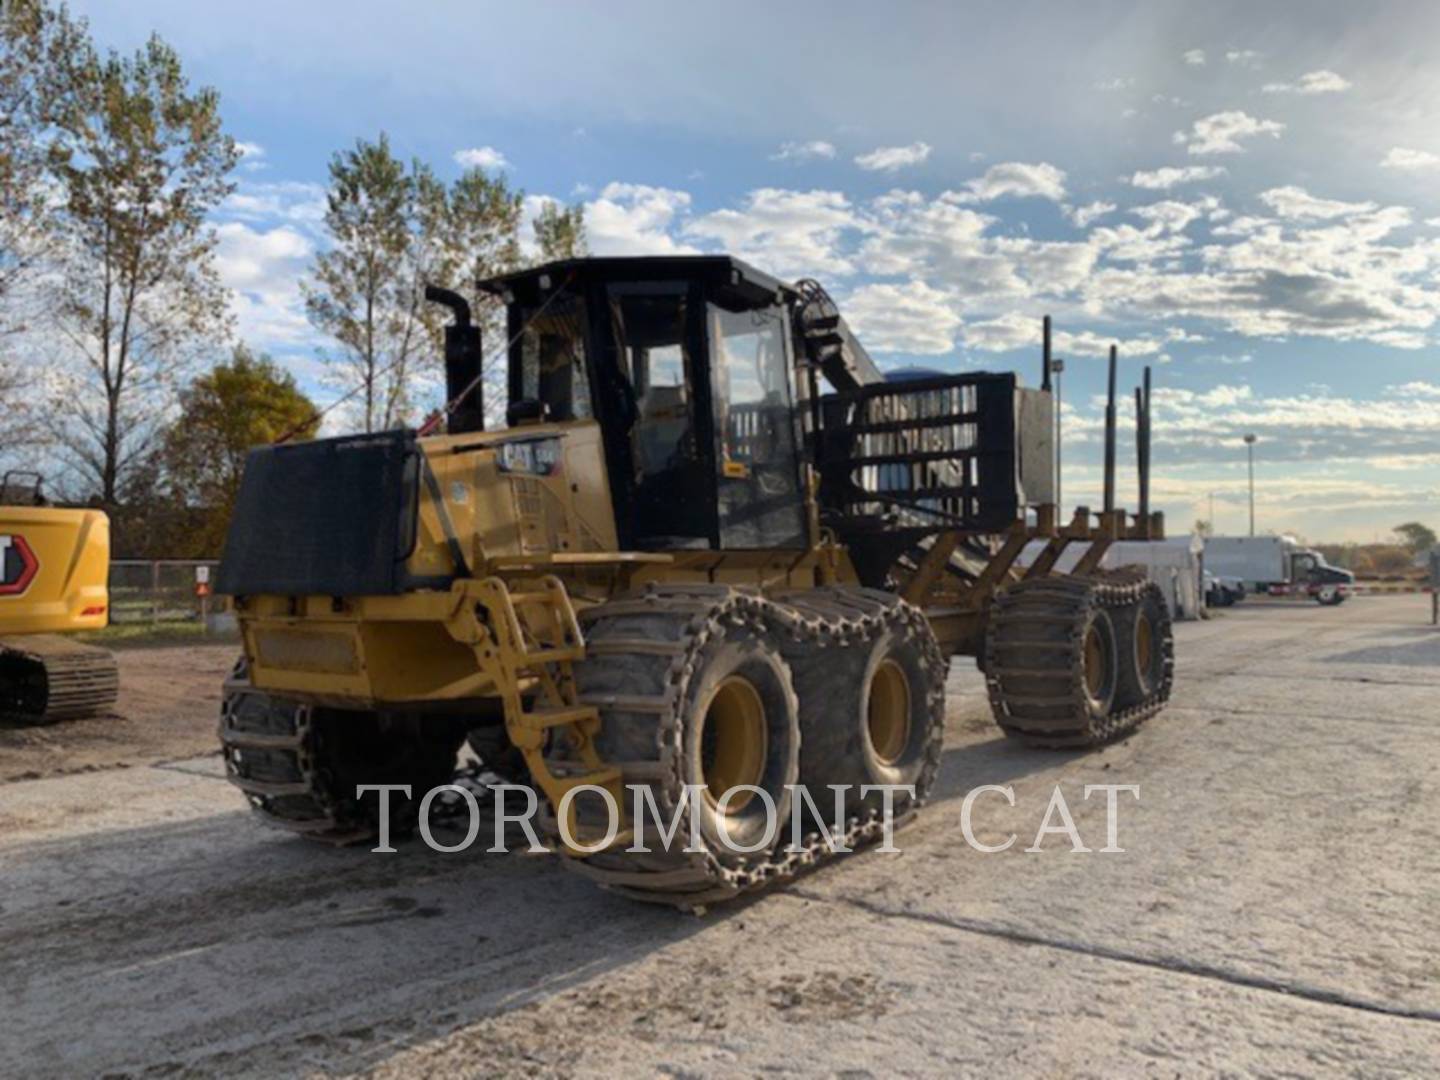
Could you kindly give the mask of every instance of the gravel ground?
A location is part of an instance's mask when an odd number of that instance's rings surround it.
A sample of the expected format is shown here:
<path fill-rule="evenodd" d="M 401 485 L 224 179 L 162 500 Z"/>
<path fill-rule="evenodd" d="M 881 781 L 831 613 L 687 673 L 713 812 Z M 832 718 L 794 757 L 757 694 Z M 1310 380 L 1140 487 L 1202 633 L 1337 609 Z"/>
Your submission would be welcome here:
<path fill-rule="evenodd" d="M 1226 1073 L 1435 1075 L 1440 1052 L 1440 632 L 1428 626 L 1428 597 L 1357 598 L 1339 608 L 1247 602 L 1213 621 L 1178 626 L 1179 677 L 1173 707 L 1123 744 L 1088 756 L 1027 751 L 1008 744 L 986 719 L 981 682 L 969 664 L 956 663 L 941 789 L 920 822 L 898 835 L 899 855 L 868 853 L 837 862 L 787 889 L 698 918 L 632 904 L 598 891 L 542 855 L 436 854 L 412 842 L 393 855 L 316 847 L 264 828 L 245 812 L 213 756 L 0 785 L 0 1075 L 683 1074 L 1207 1075 Z M 1118 808 L 1119 853 L 1073 853 L 1062 835 L 1027 853 L 1057 784 L 1087 845 L 1105 845 L 1105 804 L 1085 784 L 1139 784 Z M 1004 853 L 982 854 L 963 842 L 962 797 L 981 783 L 1012 786 L 1016 805 L 991 792 L 973 805 L 977 840 L 1019 840 Z M 211 731 L 210 703 L 177 695 L 176 727 Z"/>
<path fill-rule="evenodd" d="M 221 683 L 237 657 L 240 645 L 234 641 L 223 644 L 114 648 L 120 669 L 121 691 L 114 712 L 108 716 L 36 727 L 11 726 L 0 722 L 0 783 L 125 767 L 213 752 Z"/>

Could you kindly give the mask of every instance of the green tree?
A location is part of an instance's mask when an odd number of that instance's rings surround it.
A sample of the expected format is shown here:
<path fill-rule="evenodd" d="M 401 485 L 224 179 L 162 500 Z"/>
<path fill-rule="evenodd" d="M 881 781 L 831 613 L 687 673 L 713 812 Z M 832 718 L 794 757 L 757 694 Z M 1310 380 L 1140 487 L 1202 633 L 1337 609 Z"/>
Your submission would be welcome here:
<path fill-rule="evenodd" d="M 375 142 L 362 141 L 332 157 L 325 223 L 331 244 L 317 257 L 310 280 L 305 285 L 307 313 L 313 325 L 335 340 L 338 347 L 326 358 L 341 370 L 344 389 L 360 399 L 359 427 L 371 431 L 389 428 L 413 418 L 423 397 L 440 394 L 444 311 L 423 301 L 424 285 L 434 283 L 457 289 L 468 299 L 487 342 L 496 342 L 504 332 L 502 310 L 493 297 L 476 289 L 477 281 L 515 269 L 522 263 L 519 236 L 525 198 L 500 175 L 471 167 L 447 187 L 423 162 L 402 163 L 383 132 Z"/>
<path fill-rule="evenodd" d="M 1397 526 L 1393 530 L 1401 544 L 1412 554 L 1425 553 L 1437 545 L 1437 535 L 1435 531 L 1420 522 L 1409 522 Z"/>
<path fill-rule="evenodd" d="M 233 140 L 222 131 L 217 93 L 208 87 L 191 90 L 175 50 L 154 36 L 132 56 L 100 55 L 82 32 L 60 60 L 61 91 L 51 113 L 51 173 L 57 183 L 59 203 L 55 213 L 56 329 L 78 362 L 56 405 L 67 420 L 62 438 L 83 478 L 109 506 L 117 502 L 129 469 L 137 467 L 149 451 L 184 372 L 201 351 L 228 337 L 227 297 L 213 265 L 216 235 L 207 215 L 233 188 L 227 177 L 239 158 Z"/>
<path fill-rule="evenodd" d="M 588 249 L 584 220 L 584 209 L 582 205 L 564 206 L 554 200 L 546 200 L 534 221 L 534 231 L 541 262 L 581 257 L 586 254 Z"/>
<path fill-rule="evenodd" d="M 83 25 L 38 0 L 0 1 L 0 403 L 0 458 L 10 461 L 47 440 L 38 399 L 40 392 L 33 365 L 26 363 L 23 335 L 36 314 L 37 284 L 52 243 L 53 186 L 47 182 L 49 143 L 45 133 L 62 84 L 56 74 L 64 68 L 63 58 L 83 34 Z"/>
<path fill-rule="evenodd" d="M 22 328 L 24 312 L 16 295 L 40 267 L 49 245 L 52 192 L 46 182 L 49 148 L 47 126 L 62 87 L 65 54 L 84 39 L 84 24 L 72 21 L 64 10 L 52 10 L 38 0 L 11 0 L 0 5 L 0 334 L 11 334 Z"/>
<path fill-rule="evenodd" d="M 192 550 L 182 553 L 192 557 L 214 557 L 221 553 L 249 450 L 272 443 L 285 436 L 312 438 L 319 421 L 314 403 L 298 389 L 292 376 L 275 365 L 267 356 L 254 354 L 243 344 L 236 345 L 230 361 L 195 379 L 180 395 L 180 415 L 165 433 L 158 464 L 162 470 L 165 499 L 171 506 L 188 508 L 194 516 L 185 542 Z"/>
<path fill-rule="evenodd" d="M 307 314 L 314 326 L 336 340 L 339 349 L 326 358 L 343 369 L 345 389 L 360 394 L 364 412 L 360 426 L 367 432 L 391 428 L 403 422 L 412 409 L 419 358 L 431 345 L 430 322 L 421 294 L 432 269 L 446 258 L 441 242 L 449 205 L 443 186 L 425 165 L 415 161 L 408 169 L 391 151 L 388 137 L 382 133 L 376 143 L 357 140 L 355 147 L 332 156 L 325 220 L 330 246 L 317 256 L 312 276 L 304 286 Z"/>

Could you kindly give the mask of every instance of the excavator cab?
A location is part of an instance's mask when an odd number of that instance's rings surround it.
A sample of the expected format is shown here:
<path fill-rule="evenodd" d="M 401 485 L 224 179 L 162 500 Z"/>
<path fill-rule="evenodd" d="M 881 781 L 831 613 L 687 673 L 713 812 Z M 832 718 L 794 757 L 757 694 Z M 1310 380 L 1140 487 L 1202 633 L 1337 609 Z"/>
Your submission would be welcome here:
<path fill-rule="evenodd" d="M 807 545 L 791 313 L 797 294 L 788 286 L 729 257 L 578 259 L 496 279 L 483 285 L 507 302 L 510 340 L 508 417 L 513 427 L 535 422 L 597 421 L 601 429 L 621 547 L 635 551 L 801 549 Z"/>

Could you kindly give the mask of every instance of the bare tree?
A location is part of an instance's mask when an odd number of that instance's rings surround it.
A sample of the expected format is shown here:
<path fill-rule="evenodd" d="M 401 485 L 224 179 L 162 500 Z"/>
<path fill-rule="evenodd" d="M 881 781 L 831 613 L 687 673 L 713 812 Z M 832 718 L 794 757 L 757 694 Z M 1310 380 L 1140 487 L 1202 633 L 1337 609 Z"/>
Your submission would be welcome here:
<path fill-rule="evenodd" d="M 128 471 L 143 461 L 176 394 L 178 381 L 202 350 L 228 338 L 227 295 L 214 268 L 215 233 L 206 216 L 233 188 L 227 176 L 239 158 L 233 140 L 222 131 L 218 95 L 212 88 L 189 89 L 176 51 L 154 36 L 132 56 L 99 55 L 83 37 L 61 58 L 64 92 L 53 113 L 52 166 L 62 201 L 55 222 L 57 272 L 55 326 L 71 353 L 70 382 L 55 404 L 68 422 L 62 439 L 83 479 L 110 506 L 119 501 Z"/>

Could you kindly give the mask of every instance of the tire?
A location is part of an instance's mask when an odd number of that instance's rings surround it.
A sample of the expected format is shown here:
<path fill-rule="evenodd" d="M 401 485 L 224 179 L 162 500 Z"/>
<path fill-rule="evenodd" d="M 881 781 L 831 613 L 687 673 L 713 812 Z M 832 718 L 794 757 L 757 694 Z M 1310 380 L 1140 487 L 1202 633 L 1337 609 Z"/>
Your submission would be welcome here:
<path fill-rule="evenodd" d="M 760 631 L 741 627 L 719 636 L 696 659 L 696 673 L 686 694 L 683 715 L 689 719 L 683 734 L 682 781 L 706 789 L 695 803 L 702 835 L 723 864 L 740 867 L 767 855 L 785 833 L 790 816 L 791 788 L 798 781 L 800 741 L 798 705 L 789 668 L 774 641 Z M 757 793 L 740 790 L 741 784 L 759 788 L 770 800 L 769 806 Z M 754 854 L 738 852 L 735 848 L 751 848 L 764 841 L 764 846 Z M 740 793 L 727 801 L 724 796 L 732 789 Z"/>
<path fill-rule="evenodd" d="M 1173 633 L 1172 622 L 1161 590 L 1154 583 L 1146 582 L 1138 588 L 1139 594 L 1135 602 L 1111 609 L 1116 631 L 1118 655 L 1118 680 L 1114 703 L 1115 710 L 1129 709 L 1169 694 L 1167 658 L 1173 654 Z"/>
<path fill-rule="evenodd" d="M 900 785 L 914 787 L 914 794 L 895 793 L 892 809 L 897 817 L 925 800 L 933 782 L 943 736 L 946 661 L 922 612 L 892 594 L 842 587 L 791 594 L 780 600 L 798 613 L 816 618 L 832 629 L 819 641 L 805 640 L 787 646 L 786 655 L 794 671 L 802 731 L 800 781 L 815 806 L 804 811 L 810 826 L 832 831 L 846 820 L 883 813 L 884 801 L 880 791 L 862 795 L 863 785 Z M 834 788 L 844 788 L 838 822 Z"/>
<path fill-rule="evenodd" d="M 778 633 L 750 609 L 750 598 L 723 586 L 654 587 L 640 596 L 622 597 L 584 612 L 588 657 L 574 666 L 579 700 L 597 707 L 602 721 L 594 745 L 599 757 L 619 768 L 627 788 L 646 785 L 666 820 L 684 804 L 688 785 L 704 789 L 688 803 L 704 851 L 688 853 L 689 817 L 667 847 L 647 824 L 643 835 L 649 854 L 608 850 L 586 858 L 566 858 L 565 865 L 636 897 L 695 907 L 760 883 L 747 873 L 789 839 L 790 790 L 799 773 L 800 731 L 792 674 L 780 650 Z M 769 824 L 764 802 L 758 795 L 738 795 L 720 810 L 724 788 L 750 782 L 764 791 L 775 808 L 775 842 L 750 853 L 732 850 L 756 844 Z M 603 826 L 595 804 L 576 799 L 582 827 Z"/>
<path fill-rule="evenodd" d="M 1059 576 L 1025 580 L 1001 592 L 993 602 L 986 635 L 986 679 L 994 717 L 1004 732 L 1034 746 L 1060 748 L 1100 745 L 1128 729 L 1113 718 L 1119 682 L 1117 635 L 1110 611 L 1101 604 L 1095 579 Z"/>
<path fill-rule="evenodd" d="M 394 838 L 408 833 L 417 823 L 418 807 L 427 791 L 452 779 L 465 730 L 453 718 L 409 713 L 385 713 L 322 708 L 255 689 L 249 682 L 247 664 L 242 660 L 225 684 L 220 731 L 228 779 L 245 793 L 253 808 L 268 822 L 329 842 L 358 842 L 378 835 L 381 819 L 379 792 L 356 796 L 357 784 L 409 784 L 411 796 L 391 791 L 388 801 L 388 826 Z"/>

